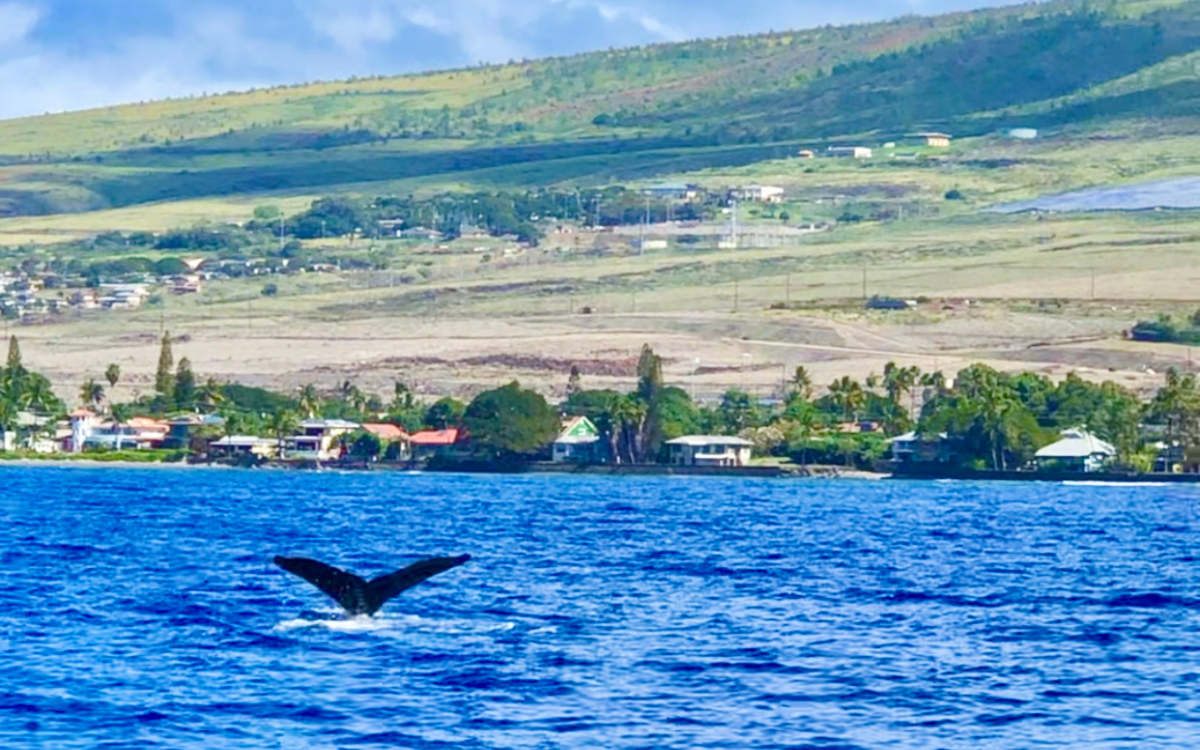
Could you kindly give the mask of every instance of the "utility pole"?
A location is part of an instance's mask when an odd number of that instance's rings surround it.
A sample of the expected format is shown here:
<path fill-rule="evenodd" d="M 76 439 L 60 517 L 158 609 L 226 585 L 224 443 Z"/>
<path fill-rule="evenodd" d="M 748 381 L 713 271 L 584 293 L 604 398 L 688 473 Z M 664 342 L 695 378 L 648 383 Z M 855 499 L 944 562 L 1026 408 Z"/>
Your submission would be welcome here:
<path fill-rule="evenodd" d="M 646 232 L 649 224 L 650 210 L 650 196 L 645 196 L 645 214 L 641 229 L 639 243 L 639 255 L 645 255 Z"/>
<path fill-rule="evenodd" d="M 738 237 L 738 208 L 736 198 L 732 200 L 732 215 L 731 234 L 732 246 L 734 250 L 737 250 L 739 246 Z"/>

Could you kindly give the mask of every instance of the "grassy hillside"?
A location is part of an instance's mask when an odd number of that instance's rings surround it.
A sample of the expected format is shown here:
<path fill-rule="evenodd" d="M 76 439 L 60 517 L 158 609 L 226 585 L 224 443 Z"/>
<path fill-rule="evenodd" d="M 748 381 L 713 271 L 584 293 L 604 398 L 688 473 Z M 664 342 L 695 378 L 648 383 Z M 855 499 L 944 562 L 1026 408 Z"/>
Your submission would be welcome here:
<path fill-rule="evenodd" d="M 875 143 L 921 129 L 946 129 L 960 136 L 983 136 L 1015 124 L 1078 133 L 1103 129 L 1128 135 L 1143 121 L 1154 120 L 1158 128 L 1189 127 L 1200 106 L 1196 69 L 1200 47 L 1200 0 L 1133 0 L 1087 3 L 1064 1 L 882 23 L 663 45 L 421 75 L 302 85 L 0 122 L 0 215 L 15 216 L 91 210 L 188 199 L 237 198 L 264 193 L 306 195 L 397 185 L 410 190 L 423 186 L 593 183 L 752 165 L 806 147 L 863 140 Z"/>

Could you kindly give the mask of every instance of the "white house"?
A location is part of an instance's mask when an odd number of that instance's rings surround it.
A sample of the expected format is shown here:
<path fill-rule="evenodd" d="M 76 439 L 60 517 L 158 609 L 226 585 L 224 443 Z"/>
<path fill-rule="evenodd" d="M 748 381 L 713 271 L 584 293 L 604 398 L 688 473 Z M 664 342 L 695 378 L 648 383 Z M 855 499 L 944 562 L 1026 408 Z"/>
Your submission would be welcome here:
<path fill-rule="evenodd" d="M 283 459 L 322 461 L 338 459 L 341 455 L 341 448 L 338 442 L 338 438 L 356 431 L 362 427 L 358 423 L 340 419 L 312 419 L 301 422 L 301 433 L 286 439 Z"/>
<path fill-rule="evenodd" d="M 907 463 L 917 461 L 935 460 L 938 456 L 940 444 L 948 438 L 947 433 L 940 433 L 936 439 L 924 439 L 915 431 L 911 431 L 892 438 L 886 442 L 890 445 L 892 460 L 901 463 Z"/>
<path fill-rule="evenodd" d="M 579 416 L 567 420 L 560 435 L 553 444 L 552 459 L 555 463 L 592 463 L 600 461 L 600 432 L 586 416 Z"/>
<path fill-rule="evenodd" d="M 94 433 L 101 423 L 97 413 L 85 408 L 81 408 L 71 412 L 68 416 L 71 432 L 71 436 L 67 448 L 70 452 L 77 453 L 82 452 L 85 443 Z"/>
<path fill-rule="evenodd" d="M 846 157 L 858 159 L 865 159 L 872 158 L 874 150 L 868 147 L 856 146 L 831 146 L 826 149 L 827 155 L 833 157 Z"/>
<path fill-rule="evenodd" d="M 670 453 L 670 461 L 671 465 L 689 466 L 732 467 L 749 465 L 753 442 L 737 437 L 700 435 L 702 436 L 686 436 L 667 442 Z"/>
<path fill-rule="evenodd" d="M 661 183 L 641 188 L 641 193 L 646 196 L 662 200 L 694 200 L 698 195 L 699 190 L 696 186 L 683 183 Z"/>
<path fill-rule="evenodd" d="M 263 458 L 273 458 L 277 452 L 278 442 L 274 439 L 251 436 L 242 436 L 227 436 L 212 442 L 209 447 L 215 452 L 230 456 L 244 456 L 251 455 Z"/>
<path fill-rule="evenodd" d="M 1036 460 L 1039 469 L 1057 469 L 1062 470 L 1092 472 L 1101 470 L 1105 463 L 1116 456 L 1117 452 L 1114 446 L 1081 429 L 1070 429 L 1062 433 L 1063 439 L 1036 452 Z"/>
<path fill-rule="evenodd" d="M 767 203 L 781 203 L 784 198 L 785 192 L 784 188 L 776 186 L 754 184 L 741 187 L 736 192 L 737 197 L 742 200 Z"/>

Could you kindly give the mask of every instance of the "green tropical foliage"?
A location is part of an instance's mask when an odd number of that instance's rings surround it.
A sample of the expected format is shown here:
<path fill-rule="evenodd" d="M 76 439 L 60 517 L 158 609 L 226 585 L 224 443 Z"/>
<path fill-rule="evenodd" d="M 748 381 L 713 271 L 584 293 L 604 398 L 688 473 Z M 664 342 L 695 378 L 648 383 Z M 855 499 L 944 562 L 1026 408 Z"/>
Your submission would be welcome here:
<path fill-rule="evenodd" d="M 463 423 L 468 435 L 470 448 L 479 453 L 496 458 L 507 458 L 532 455 L 545 449 L 559 433 L 560 421 L 557 413 L 540 394 L 522 387 L 514 381 L 508 385 L 480 393 L 465 410 Z"/>

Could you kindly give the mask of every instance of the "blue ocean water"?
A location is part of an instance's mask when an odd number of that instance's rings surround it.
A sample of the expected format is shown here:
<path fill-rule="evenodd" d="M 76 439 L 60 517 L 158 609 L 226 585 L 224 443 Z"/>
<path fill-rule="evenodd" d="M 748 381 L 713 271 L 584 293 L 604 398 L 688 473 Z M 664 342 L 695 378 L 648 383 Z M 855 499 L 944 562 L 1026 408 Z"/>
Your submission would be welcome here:
<path fill-rule="evenodd" d="M 1194 748 L 1200 744 L 1200 487 L 480 476 L 12 467 L 0 471 L 0 747 L 141 749 L 462 748 Z M 321 592 L 270 564 L 274 553 L 319 557 L 369 576 L 401 567 L 419 556 L 463 552 L 474 559 L 399 596 L 376 619 L 344 620 Z"/>

